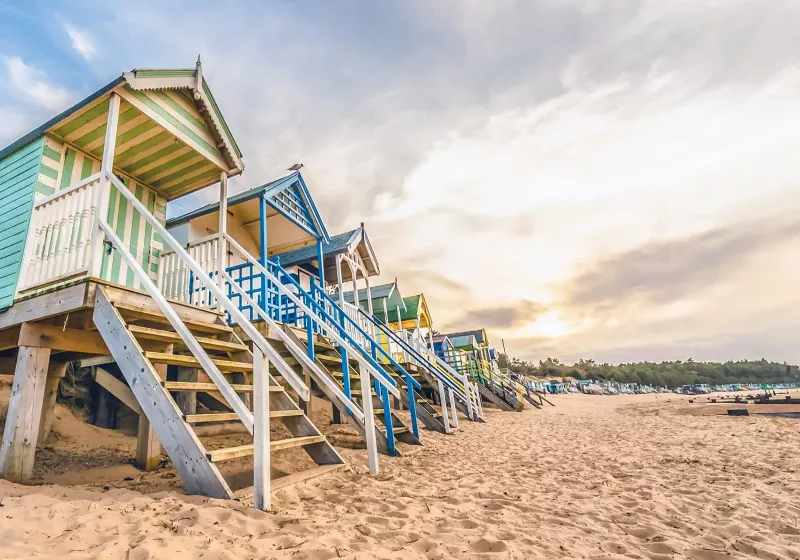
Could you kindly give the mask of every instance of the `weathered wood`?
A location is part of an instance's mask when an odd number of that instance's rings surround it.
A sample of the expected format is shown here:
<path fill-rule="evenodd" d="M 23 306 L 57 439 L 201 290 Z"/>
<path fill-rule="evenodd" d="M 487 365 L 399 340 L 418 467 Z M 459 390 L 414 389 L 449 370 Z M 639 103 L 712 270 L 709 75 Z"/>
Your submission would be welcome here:
<path fill-rule="evenodd" d="M 115 306 L 127 320 L 131 321 L 138 320 L 142 320 L 165 325 L 170 325 L 169 320 L 160 311 L 134 305 L 119 303 L 115 302 Z M 227 333 L 233 330 L 227 325 L 188 318 L 180 318 L 189 330 L 214 334 Z"/>
<path fill-rule="evenodd" d="M 93 305 L 95 300 L 95 293 L 98 287 L 102 287 L 111 301 L 122 306 L 131 306 L 138 309 L 148 311 L 160 315 L 160 310 L 152 297 L 145 293 L 121 286 L 108 284 L 100 281 L 94 281 L 89 284 L 87 299 L 89 305 Z M 177 315 L 184 321 L 208 323 L 218 323 L 223 315 L 215 311 L 197 307 L 183 302 L 167 299 L 171 306 Z"/>
<path fill-rule="evenodd" d="M 219 389 L 214 383 L 200 382 L 176 382 L 169 381 L 164 383 L 165 388 L 171 391 L 191 391 L 200 392 L 219 393 Z M 253 385 L 237 384 L 232 384 L 231 386 L 235 392 L 253 392 Z M 270 391 L 283 392 L 283 388 L 279 386 L 274 387 L 270 387 Z"/>
<path fill-rule="evenodd" d="M 50 360 L 45 388 L 39 428 L 38 442 L 42 444 L 46 442 L 50 435 L 54 419 L 59 384 L 61 379 L 66 375 L 67 363 Z"/>
<path fill-rule="evenodd" d="M 145 357 L 152 363 L 156 363 L 189 367 L 196 368 L 201 368 L 200 363 L 194 356 L 190 356 L 157 352 L 145 352 Z M 221 372 L 252 372 L 253 368 L 252 364 L 244 362 L 238 362 L 220 359 L 213 359 L 211 360 Z"/>
<path fill-rule="evenodd" d="M 482 384 L 478 383 L 478 389 L 481 396 L 502 410 L 507 411 L 514 411 L 514 408 L 494 393 L 493 391 Z"/>
<path fill-rule="evenodd" d="M 173 397 L 179 409 L 186 415 L 195 415 L 197 408 L 197 391 L 181 391 L 176 393 Z M 177 378 L 177 382 L 188 382 L 192 383 L 197 382 L 198 376 L 198 371 L 196 368 L 178 367 Z"/>
<path fill-rule="evenodd" d="M 59 315 L 82 308 L 85 304 L 86 284 L 82 283 L 46 294 L 17 302 L 5 312 L 0 315 L 0 330 L 26 322 L 37 321 L 42 319 Z"/>
<path fill-rule="evenodd" d="M 178 344 L 182 344 L 182 340 L 178 334 L 174 332 L 137 325 L 129 325 L 129 330 L 139 339 L 145 339 L 165 341 Z M 195 337 L 202 347 L 207 350 L 218 351 L 231 352 L 247 350 L 246 346 L 240 343 L 223 341 L 211 338 L 199 337 Z"/>
<path fill-rule="evenodd" d="M 17 326 L 0 331 L 0 350 L 5 350 L 18 347 L 19 345 L 19 336 L 20 328 L 21 327 Z"/>
<path fill-rule="evenodd" d="M 135 462 L 136 466 L 143 470 L 148 472 L 158 467 L 161 462 L 162 447 L 155 431 L 145 414 L 139 414 L 137 433 L 137 445 Z"/>
<path fill-rule="evenodd" d="M 108 300 L 102 289 L 97 289 L 94 316 L 95 323 L 147 417 L 181 477 L 188 493 L 220 498 L 232 498 L 233 494 L 216 467 L 207 460 L 202 444 L 189 426 L 183 420 L 180 412 L 149 361 L 145 359 L 138 343 L 127 329 L 124 321 Z"/>
<path fill-rule="evenodd" d="M 270 495 L 271 457 L 272 443 L 270 439 L 270 404 L 269 379 L 269 362 L 258 347 L 253 348 L 253 364 L 254 368 L 253 379 L 254 391 L 253 395 L 254 417 L 254 507 L 264 511 L 269 510 L 271 505 Z"/>
<path fill-rule="evenodd" d="M 20 329 L 18 346 L 46 347 L 52 350 L 68 351 L 92 354 L 108 354 L 108 349 L 101 336 L 96 332 L 67 328 L 56 325 L 50 325 L 39 323 L 23 323 Z"/>
<path fill-rule="evenodd" d="M 40 421 L 50 355 L 50 349 L 42 348 L 20 347 L 18 354 L 2 443 L 0 447 L 0 476 L 14 482 L 27 482 L 32 476 Z"/>
<path fill-rule="evenodd" d="M 95 370 L 95 381 L 107 391 L 113 395 L 129 408 L 139 415 L 142 415 L 142 410 L 135 396 L 129 387 L 110 373 L 104 369 L 97 367 Z"/>
<path fill-rule="evenodd" d="M 210 461 L 216 462 L 254 455 L 254 445 L 250 444 L 229 448 L 213 450 L 207 452 L 207 456 Z M 312 436 L 289 438 L 269 442 L 270 450 L 275 451 L 321 443 L 326 441 L 325 436 L 320 435 L 318 436 Z"/>

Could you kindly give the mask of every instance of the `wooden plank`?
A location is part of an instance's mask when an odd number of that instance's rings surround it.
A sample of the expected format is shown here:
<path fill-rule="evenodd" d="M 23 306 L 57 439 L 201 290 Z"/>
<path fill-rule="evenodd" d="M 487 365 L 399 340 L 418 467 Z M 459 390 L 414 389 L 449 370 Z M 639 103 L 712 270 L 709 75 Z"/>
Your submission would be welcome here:
<path fill-rule="evenodd" d="M 169 381 L 164 383 L 164 387 L 170 391 L 195 391 L 202 392 L 219 393 L 219 389 L 214 383 L 196 382 L 175 382 Z M 231 384 L 232 389 L 237 392 L 253 392 L 253 385 Z M 283 388 L 279 386 L 270 386 L 270 392 L 284 392 Z"/>
<path fill-rule="evenodd" d="M 115 303 L 115 306 L 127 320 L 125 321 L 142 320 L 169 325 L 169 321 L 161 312 L 132 305 L 120 303 Z M 232 332 L 232 328 L 226 325 L 201 321 L 187 318 L 182 318 L 183 322 L 190 330 L 216 334 Z"/>
<path fill-rule="evenodd" d="M 130 409 L 140 415 L 142 414 L 142 410 L 134 394 L 128 386 L 104 369 L 97 367 L 95 370 L 95 381 L 102 387 L 118 399 Z"/>
<path fill-rule="evenodd" d="M 139 339 L 159 340 L 171 342 L 177 344 L 181 344 L 182 340 L 178 334 L 172 331 L 168 331 L 146 327 L 138 325 L 129 325 L 129 330 Z M 210 338 L 200 337 L 195 338 L 205 350 L 231 352 L 244 351 L 248 349 L 246 345 L 235 342 L 229 342 Z"/>
<path fill-rule="evenodd" d="M 103 286 L 110 300 L 121 305 L 128 305 L 160 314 L 160 310 L 154 300 L 147 293 L 125 287 L 105 283 L 94 279 L 89 287 L 89 293 L 87 297 L 90 304 L 94 302 L 94 290 L 99 286 Z M 172 308 L 181 319 L 206 323 L 215 323 L 221 320 L 222 314 L 216 311 L 197 307 L 186 303 L 168 299 Z"/>
<path fill-rule="evenodd" d="M 50 360 L 44 394 L 39 429 L 38 442 L 44 444 L 50 436 L 55 415 L 56 402 L 59 384 L 61 379 L 65 376 L 67 368 L 67 363 Z"/>
<path fill-rule="evenodd" d="M 85 368 L 114 363 L 114 357 L 110 354 L 105 354 L 107 355 L 95 356 L 81 360 L 79 362 L 80 367 Z"/>
<path fill-rule="evenodd" d="M 128 330 L 122 318 L 102 290 L 98 288 L 94 311 L 94 320 L 99 330 L 144 412 L 182 479 L 188 493 L 224 499 L 233 498 L 233 493 L 215 466 L 207 460 L 201 443 L 188 424 L 183 422 L 181 414 L 149 361 L 145 359 L 138 343 Z"/>
<path fill-rule="evenodd" d="M 0 452 L 0 476 L 12 482 L 27 482 L 32 478 L 35 454 L 50 355 L 50 349 L 21 347 L 18 353 L 15 372 Z"/>
<path fill-rule="evenodd" d="M 238 416 L 234 413 L 206 413 L 202 414 L 184 414 L 184 420 L 190 424 L 196 424 L 214 422 L 225 422 L 238 421 Z M 270 410 L 269 414 L 270 418 L 282 418 L 300 416 L 304 415 L 303 410 Z"/>
<path fill-rule="evenodd" d="M 48 348 L 52 350 L 67 351 L 103 355 L 108 354 L 108 348 L 100 335 L 96 332 L 62 327 L 57 325 L 50 325 L 39 323 L 30 323 L 26 322 L 21 325 L 19 337 L 19 346 L 27 346 Z"/>
<path fill-rule="evenodd" d="M 19 335 L 20 327 L 14 327 L 0 331 L 0 350 L 5 350 L 15 348 L 19 345 L 18 341 L 19 339 Z"/>
<path fill-rule="evenodd" d="M 137 431 L 137 445 L 135 462 L 136 466 L 143 470 L 148 472 L 153 470 L 160 466 L 161 461 L 162 447 L 156 433 L 146 415 L 140 414 Z"/>
<path fill-rule="evenodd" d="M 145 352 L 145 357 L 153 363 L 159 363 L 163 364 L 197 368 L 201 367 L 199 361 L 193 356 L 180 355 L 157 352 Z M 223 372 L 253 372 L 253 364 L 242 362 L 218 359 L 210 360 Z"/>
<path fill-rule="evenodd" d="M 223 449 L 214 450 L 207 452 L 207 456 L 210 461 L 216 462 L 254 455 L 254 444 L 246 445 Z M 276 440 L 270 442 L 270 450 L 275 451 L 315 444 L 325 442 L 327 438 L 321 436 L 311 436 L 291 438 Z"/>
<path fill-rule="evenodd" d="M 86 284 L 82 283 L 46 294 L 17 302 L 5 312 L 0 315 L 0 329 L 18 325 L 24 322 L 31 322 L 59 315 L 79 309 L 86 305 Z"/>

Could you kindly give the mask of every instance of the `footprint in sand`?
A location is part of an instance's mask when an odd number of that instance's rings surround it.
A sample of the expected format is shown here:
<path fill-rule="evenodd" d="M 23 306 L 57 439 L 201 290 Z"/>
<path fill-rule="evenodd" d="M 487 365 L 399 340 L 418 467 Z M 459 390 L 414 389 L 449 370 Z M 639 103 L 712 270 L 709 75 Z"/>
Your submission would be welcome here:
<path fill-rule="evenodd" d="M 459 525 L 463 528 L 468 529 L 474 529 L 480 526 L 480 524 L 470 519 L 465 519 L 461 521 Z"/>
<path fill-rule="evenodd" d="M 482 538 L 470 545 L 470 549 L 475 552 L 482 553 L 498 553 L 506 551 L 507 547 L 505 543 L 501 541 L 496 541 Z"/>

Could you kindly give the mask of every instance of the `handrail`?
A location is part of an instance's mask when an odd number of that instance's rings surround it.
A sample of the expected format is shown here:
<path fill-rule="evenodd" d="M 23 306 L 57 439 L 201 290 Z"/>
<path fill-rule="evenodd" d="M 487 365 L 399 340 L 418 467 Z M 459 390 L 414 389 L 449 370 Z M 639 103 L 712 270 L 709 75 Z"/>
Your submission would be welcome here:
<path fill-rule="evenodd" d="M 195 275 L 205 286 L 239 326 L 289 383 L 301 399 L 308 401 L 310 397 L 310 391 L 303 381 L 288 365 L 278 353 L 266 340 L 261 334 L 244 316 L 235 304 L 230 300 L 217 283 L 213 282 L 208 275 L 166 229 L 128 189 L 125 185 L 111 173 L 106 173 L 107 177 L 116 187 L 121 195 L 125 197 L 135 210 L 139 212 L 162 238 L 188 266 Z"/>
<path fill-rule="evenodd" d="M 421 388 L 421 385 L 407 372 L 405 368 L 395 361 L 390 354 L 353 320 L 350 316 L 343 312 L 342 316 L 354 326 L 364 338 L 370 342 L 381 354 L 389 360 L 390 364 L 401 371 L 406 376 L 407 380 L 413 384 L 415 388 Z M 312 296 L 315 290 L 322 295 L 322 296 L 335 306 L 339 307 L 333 299 L 319 287 L 315 285 L 312 285 Z M 359 307 L 359 311 L 363 312 Z"/>
<path fill-rule="evenodd" d="M 144 271 L 122 241 L 104 219 L 100 219 L 98 223 L 101 229 L 116 248 L 125 262 L 138 278 L 145 289 L 151 296 L 159 308 L 203 369 L 210 377 L 228 404 L 252 435 L 254 431 L 254 416 L 247 406 L 233 389 L 227 380 L 200 345 L 163 295 Z"/>
<path fill-rule="evenodd" d="M 102 172 L 98 172 L 90 176 L 67 188 L 59 190 L 47 197 L 35 202 L 33 208 L 35 209 L 50 203 L 60 198 L 65 197 L 74 191 L 98 180 L 102 177 Z"/>
<path fill-rule="evenodd" d="M 327 332 L 339 344 L 354 355 L 361 366 L 369 370 L 376 379 L 393 395 L 399 398 L 400 393 L 393 379 L 387 376 L 372 358 L 355 351 L 349 343 L 324 321 L 306 304 L 286 287 L 256 259 L 228 234 L 225 232 L 225 236 L 232 247 L 236 249 L 242 257 L 249 261 L 268 279 L 276 285 L 278 290 L 283 292 L 288 297 L 301 309 L 307 314 L 309 318 Z M 336 322 L 322 308 L 320 311 L 332 322 Z M 296 287 L 302 288 L 294 279 L 289 278 Z M 346 337 L 350 338 L 345 332 Z"/>
<path fill-rule="evenodd" d="M 440 377 L 438 373 L 441 370 L 435 366 L 426 358 L 389 328 L 383 321 L 376 317 L 371 316 L 359 307 L 361 314 L 369 320 L 376 326 L 386 335 L 404 348 L 416 359 L 424 364 L 426 367 L 436 378 L 441 380 L 448 385 L 451 389 L 462 392 L 466 395 L 466 389 L 457 385 L 447 376 Z"/>
<path fill-rule="evenodd" d="M 304 367 L 314 370 L 321 379 L 336 395 L 341 400 L 347 404 L 348 409 L 360 422 L 364 422 L 364 413 L 357 404 L 340 389 L 338 385 L 329 379 L 311 359 L 304 350 L 297 345 L 292 338 L 281 329 L 275 322 L 246 292 L 241 286 L 234 281 L 227 272 L 223 272 L 223 277 L 244 300 L 255 309 L 258 314 L 276 333 L 295 357 L 301 362 Z"/>

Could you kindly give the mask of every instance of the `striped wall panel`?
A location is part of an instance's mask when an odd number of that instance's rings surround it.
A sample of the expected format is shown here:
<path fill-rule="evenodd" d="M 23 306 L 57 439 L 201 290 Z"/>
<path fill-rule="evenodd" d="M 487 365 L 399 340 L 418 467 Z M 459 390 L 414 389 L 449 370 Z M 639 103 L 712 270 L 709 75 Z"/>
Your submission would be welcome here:
<path fill-rule="evenodd" d="M 35 191 L 37 187 L 45 144 L 43 137 L 5 157 L 0 163 L 0 215 L 3 221 L 3 226 L 0 230 L 0 309 L 12 306 L 24 250 Z"/>
<path fill-rule="evenodd" d="M 162 240 L 153 232 L 152 228 L 140 214 L 131 209 L 126 199 L 120 197 L 116 189 L 112 188 L 109 205 L 108 222 L 136 257 L 153 280 L 157 280 L 160 255 L 163 249 Z M 44 153 L 42 159 L 42 168 L 46 165 L 51 169 L 44 176 L 49 179 L 51 175 L 55 177 L 53 191 L 48 193 L 41 193 L 38 189 L 44 178 L 40 167 L 36 197 L 41 198 L 58 190 L 64 189 L 100 171 L 100 161 L 81 152 L 55 138 L 48 136 L 45 141 Z M 141 287 L 134 279 L 133 271 L 129 270 L 118 253 L 114 252 L 111 256 L 105 255 L 101 274 L 101 278 L 119 284 L 140 289 Z M 166 221 L 166 199 L 141 183 L 127 178 L 123 181 L 135 195 L 162 224 Z"/>
<path fill-rule="evenodd" d="M 125 244 L 154 282 L 158 281 L 158 270 L 163 249 L 163 241 L 159 235 L 154 232 L 151 225 L 134 209 L 125 198 L 120 196 L 116 188 L 112 187 L 107 218 L 108 223 Z M 122 260 L 121 255 L 116 251 L 104 253 L 100 276 L 104 280 L 137 289 L 142 289 L 141 285 L 135 278 L 133 273 Z M 164 225 L 166 219 L 166 200 L 150 189 L 129 179 L 123 181 L 142 204 Z"/>

